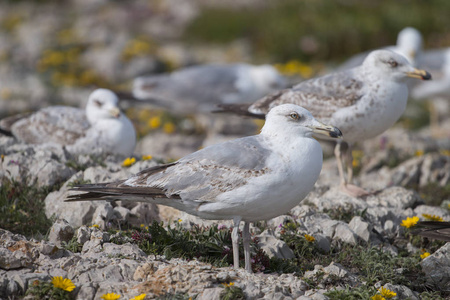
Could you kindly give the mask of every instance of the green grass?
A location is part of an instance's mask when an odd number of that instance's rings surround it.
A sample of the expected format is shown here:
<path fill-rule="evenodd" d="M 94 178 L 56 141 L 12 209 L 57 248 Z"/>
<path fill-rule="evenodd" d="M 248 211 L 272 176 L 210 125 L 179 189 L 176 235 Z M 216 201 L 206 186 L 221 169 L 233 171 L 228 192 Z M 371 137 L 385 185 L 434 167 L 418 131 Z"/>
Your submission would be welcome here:
<path fill-rule="evenodd" d="M 59 186 L 49 187 L 28 186 L 27 184 L 5 178 L 1 179 L 0 194 L 0 228 L 29 237 L 41 237 L 46 236 L 53 222 L 45 216 L 45 197 L 53 190 L 59 188 Z"/>
<path fill-rule="evenodd" d="M 263 61 L 270 57 L 273 61 L 284 61 L 295 58 L 308 61 L 341 60 L 356 53 L 386 45 L 395 44 L 398 31 L 407 26 L 417 27 L 425 37 L 432 35 L 442 38 L 433 39 L 433 44 L 427 45 L 433 47 L 444 46 L 445 41 L 446 29 L 450 27 L 450 21 L 446 13 L 450 8 L 450 2 L 442 0 L 426 1 L 415 0 L 411 1 L 362 1 L 347 3 L 323 0 L 309 1 L 284 0 L 268 2 L 258 7 L 245 8 L 241 7 L 235 8 L 231 6 L 219 8 L 210 6 L 203 9 L 199 17 L 192 22 L 184 34 L 184 40 L 193 43 L 215 43 L 226 44 L 239 38 L 244 38 L 248 40 L 258 59 Z M 309 53 L 300 46 L 303 37 L 311 38 L 317 49 Z"/>

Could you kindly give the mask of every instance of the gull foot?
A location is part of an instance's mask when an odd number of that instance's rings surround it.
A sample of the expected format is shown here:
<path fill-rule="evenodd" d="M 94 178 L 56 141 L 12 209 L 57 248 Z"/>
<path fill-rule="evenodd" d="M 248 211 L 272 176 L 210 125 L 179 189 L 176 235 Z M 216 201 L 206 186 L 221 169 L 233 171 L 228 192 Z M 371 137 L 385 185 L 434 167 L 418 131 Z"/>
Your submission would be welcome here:
<path fill-rule="evenodd" d="M 342 192 L 352 197 L 358 198 L 363 197 L 370 195 L 370 193 L 363 189 L 355 185 L 351 184 L 341 184 L 340 188 Z"/>

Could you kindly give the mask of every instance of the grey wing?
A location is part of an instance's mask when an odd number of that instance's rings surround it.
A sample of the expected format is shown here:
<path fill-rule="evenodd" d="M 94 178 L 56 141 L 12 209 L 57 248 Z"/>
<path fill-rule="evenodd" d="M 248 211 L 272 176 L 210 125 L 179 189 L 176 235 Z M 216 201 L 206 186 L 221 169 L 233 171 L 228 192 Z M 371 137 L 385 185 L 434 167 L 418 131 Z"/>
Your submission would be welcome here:
<path fill-rule="evenodd" d="M 232 190 L 244 185 L 253 177 L 261 176 L 268 172 L 266 161 L 271 152 L 264 147 L 259 136 L 252 136 L 208 147 L 183 158 L 169 167 L 160 172 L 155 173 L 152 169 L 146 170 L 129 179 L 123 183 L 124 186 L 145 187 L 152 189 L 158 188 L 164 191 L 168 198 L 179 197 L 184 200 L 203 202 L 214 202 L 217 196 L 222 193 Z"/>
<path fill-rule="evenodd" d="M 254 103 L 249 109 L 250 112 L 256 114 L 266 114 L 272 108 L 279 105 L 289 103 L 298 105 L 303 107 L 310 111 L 313 116 L 324 121 L 332 116 L 338 109 L 355 104 L 364 94 L 364 83 L 356 78 L 354 74 L 358 68 L 346 71 L 340 72 L 302 82 L 290 89 L 283 90 L 270 95 L 263 98 Z"/>
<path fill-rule="evenodd" d="M 221 103 L 224 96 L 230 94 L 239 92 L 236 86 L 236 82 L 240 65 L 205 65 L 201 66 L 196 66 L 177 71 L 170 74 L 142 77 L 135 80 L 133 93 L 138 98 L 143 99 L 150 97 L 174 103 L 185 102 L 195 103 L 195 105 L 202 105 L 202 103 L 213 104 Z"/>
<path fill-rule="evenodd" d="M 75 108 L 62 106 L 55 106 L 42 109 L 30 115 L 15 122 L 11 127 L 12 132 L 14 136 L 23 141 L 32 144 L 55 143 L 63 145 L 69 145 L 75 142 L 78 138 L 82 137 L 90 126 L 83 110 Z"/>

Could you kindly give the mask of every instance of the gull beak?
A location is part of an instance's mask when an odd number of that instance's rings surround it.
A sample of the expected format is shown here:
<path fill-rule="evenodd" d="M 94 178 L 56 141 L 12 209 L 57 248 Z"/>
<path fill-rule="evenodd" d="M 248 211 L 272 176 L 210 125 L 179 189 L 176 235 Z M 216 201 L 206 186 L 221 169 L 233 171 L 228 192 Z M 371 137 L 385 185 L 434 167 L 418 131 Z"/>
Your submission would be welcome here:
<path fill-rule="evenodd" d="M 406 75 L 409 77 L 425 80 L 430 80 L 432 77 L 430 73 L 424 70 L 416 69 L 415 69 L 411 72 L 406 72 Z"/>
<path fill-rule="evenodd" d="M 315 125 L 307 126 L 312 129 L 313 132 L 319 135 L 323 135 L 334 138 L 342 138 L 343 136 L 341 131 L 336 127 L 328 125 L 326 125 L 322 123 L 317 121 L 317 123 Z"/>
<path fill-rule="evenodd" d="M 115 107 L 112 108 L 108 111 L 110 115 L 114 117 L 115 118 L 119 118 L 120 114 L 120 112 L 119 108 Z"/>

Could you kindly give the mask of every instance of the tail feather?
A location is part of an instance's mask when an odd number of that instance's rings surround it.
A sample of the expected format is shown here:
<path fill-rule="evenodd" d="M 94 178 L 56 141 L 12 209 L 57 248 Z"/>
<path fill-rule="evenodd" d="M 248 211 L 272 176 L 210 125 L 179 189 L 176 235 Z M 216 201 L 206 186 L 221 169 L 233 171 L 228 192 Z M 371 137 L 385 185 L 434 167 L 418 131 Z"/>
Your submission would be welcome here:
<path fill-rule="evenodd" d="M 250 108 L 251 104 L 220 104 L 218 105 L 219 109 L 214 111 L 212 112 L 214 113 L 233 113 L 239 115 L 244 116 L 261 119 L 265 119 L 265 115 L 263 114 L 256 114 L 249 111 L 249 106 Z"/>

